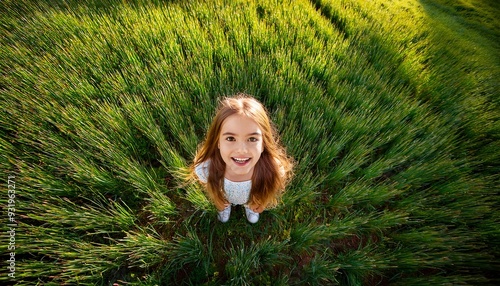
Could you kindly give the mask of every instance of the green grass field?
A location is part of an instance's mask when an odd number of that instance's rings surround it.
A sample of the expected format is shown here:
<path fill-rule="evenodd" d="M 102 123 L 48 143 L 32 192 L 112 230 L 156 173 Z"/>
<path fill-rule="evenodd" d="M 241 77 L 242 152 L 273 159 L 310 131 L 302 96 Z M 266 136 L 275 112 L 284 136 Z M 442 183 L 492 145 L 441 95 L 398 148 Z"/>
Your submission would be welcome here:
<path fill-rule="evenodd" d="M 27 285 L 498 285 L 500 264 L 500 193 L 500 2 L 488 0 L 420 0 L 176 1 L 52 1 L 4 0 L 0 2 L 0 68 L 0 145 L 2 230 L 1 284 Z M 277 208 L 264 212 L 256 226 L 247 222 L 242 208 L 235 208 L 228 224 L 217 222 L 215 209 L 197 185 L 184 185 L 178 171 L 188 166 L 212 119 L 219 97 L 241 92 L 252 94 L 265 104 L 290 155 L 296 159 L 295 176 Z"/>

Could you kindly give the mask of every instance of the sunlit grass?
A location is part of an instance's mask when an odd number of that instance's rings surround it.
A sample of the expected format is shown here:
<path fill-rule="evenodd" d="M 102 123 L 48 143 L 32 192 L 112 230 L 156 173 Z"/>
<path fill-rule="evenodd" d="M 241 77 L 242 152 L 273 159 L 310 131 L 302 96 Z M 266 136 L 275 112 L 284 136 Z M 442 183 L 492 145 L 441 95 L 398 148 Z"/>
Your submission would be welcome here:
<path fill-rule="evenodd" d="M 125 2 L 29 1 L 4 1 L 0 4 L 1 70 L 0 163 L 4 176 L 16 175 L 16 280 L 2 274 L 0 281 L 22 285 L 45 284 L 220 285 L 351 285 L 494 284 L 499 253 L 498 202 L 500 147 L 498 123 L 499 29 L 497 4 L 479 1 L 293 1 L 289 3 L 230 1 L 143 1 Z M 217 222 L 215 209 L 198 185 L 183 182 L 182 172 L 191 161 L 215 111 L 219 97 L 247 91 L 266 105 L 287 149 L 297 162 L 293 179 L 277 208 L 264 212 L 258 224 L 247 223 L 242 207 L 235 207 L 228 224 Z M 3 195 L 0 201 L 6 207 L 8 197 Z"/>

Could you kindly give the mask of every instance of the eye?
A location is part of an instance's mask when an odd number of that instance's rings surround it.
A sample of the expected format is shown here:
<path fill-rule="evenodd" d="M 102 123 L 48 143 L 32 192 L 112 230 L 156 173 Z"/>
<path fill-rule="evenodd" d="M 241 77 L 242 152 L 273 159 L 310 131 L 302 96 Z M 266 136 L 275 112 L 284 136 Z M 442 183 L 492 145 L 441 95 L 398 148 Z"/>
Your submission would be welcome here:
<path fill-rule="evenodd" d="M 235 139 L 235 138 L 231 136 L 228 137 L 224 140 L 229 141 L 231 142 L 236 140 Z"/>
<path fill-rule="evenodd" d="M 258 140 L 258 139 L 254 137 L 251 137 L 247 140 L 250 142 L 257 142 Z"/>

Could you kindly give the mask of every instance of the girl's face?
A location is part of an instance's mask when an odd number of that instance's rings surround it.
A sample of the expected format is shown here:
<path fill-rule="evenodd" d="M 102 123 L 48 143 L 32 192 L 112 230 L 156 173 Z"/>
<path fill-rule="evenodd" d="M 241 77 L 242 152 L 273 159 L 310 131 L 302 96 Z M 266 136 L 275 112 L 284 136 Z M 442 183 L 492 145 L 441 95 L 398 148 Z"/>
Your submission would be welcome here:
<path fill-rule="evenodd" d="M 262 132 L 258 124 L 253 120 L 243 115 L 234 114 L 225 119 L 221 127 L 221 131 L 219 137 L 219 147 L 221 156 L 226 165 L 225 177 L 232 181 L 240 181 L 251 180 L 254 168 L 264 149 L 263 142 Z"/>

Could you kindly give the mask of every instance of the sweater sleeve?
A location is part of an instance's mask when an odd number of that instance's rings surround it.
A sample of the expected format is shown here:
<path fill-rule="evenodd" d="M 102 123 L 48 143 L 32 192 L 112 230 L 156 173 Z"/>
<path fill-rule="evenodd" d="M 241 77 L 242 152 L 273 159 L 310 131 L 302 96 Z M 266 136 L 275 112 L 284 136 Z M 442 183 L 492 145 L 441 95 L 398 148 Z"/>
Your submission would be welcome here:
<path fill-rule="evenodd" d="M 195 173 L 200 181 L 203 183 L 207 183 L 208 179 L 209 169 L 209 163 L 210 162 L 206 161 L 195 166 Z"/>

